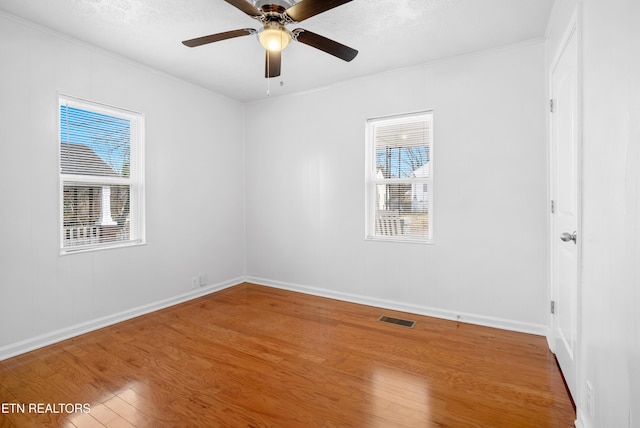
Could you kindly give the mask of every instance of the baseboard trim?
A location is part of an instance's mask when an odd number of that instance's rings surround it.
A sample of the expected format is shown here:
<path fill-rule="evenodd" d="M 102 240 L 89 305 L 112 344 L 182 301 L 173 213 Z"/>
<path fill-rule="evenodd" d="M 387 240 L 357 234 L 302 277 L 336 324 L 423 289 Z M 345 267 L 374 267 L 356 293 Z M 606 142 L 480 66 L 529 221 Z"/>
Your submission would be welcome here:
<path fill-rule="evenodd" d="M 506 330 L 544 336 L 548 336 L 548 326 L 506 319 L 490 317 L 467 313 L 463 313 L 423 306 L 414 305 L 395 301 L 379 299 L 356 294 L 346 293 L 320 288 L 250 276 L 245 281 L 261 285 L 328 298 L 377 307 L 384 309 L 392 310 L 450 320 Z"/>
<path fill-rule="evenodd" d="M 576 412 L 577 416 L 577 418 L 574 424 L 576 428 L 590 428 L 590 424 L 585 420 L 583 412 L 578 408 Z"/>
<path fill-rule="evenodd" d="M 548 330 L 547 326 L 528 323 L 467 313 L 461 313 L 429 307 L 409 304 L 395 301 L 379 299 L 356 294 L 346 293 L 320 288 L 256 277 L 248 276 L 209 285 L 193 291 L 111 315 L 99 318 L 0 347 L 0 361 L 46 346 L 83 334 L 181 303 L 201 297 L 245 282 L 312 295 L 392 310 L 450 320 L 507 330 L 543 336 L 548 336 Z M 589 428 L 586 424 L 579 425 L 580 416 L 576 422 L 576 428 Z"/>
<path fill-rule="evenodd" d="M 49 345 L 86 333 L 143 315 L 213 293 L 239 284 L 245 281 L 245 278 L 241 277 L 215 284 L 208 285 L 186 293 L 110 315 L 92 320 L 37 336 L 11 344 L 0 347 L 0 361 Z"/>

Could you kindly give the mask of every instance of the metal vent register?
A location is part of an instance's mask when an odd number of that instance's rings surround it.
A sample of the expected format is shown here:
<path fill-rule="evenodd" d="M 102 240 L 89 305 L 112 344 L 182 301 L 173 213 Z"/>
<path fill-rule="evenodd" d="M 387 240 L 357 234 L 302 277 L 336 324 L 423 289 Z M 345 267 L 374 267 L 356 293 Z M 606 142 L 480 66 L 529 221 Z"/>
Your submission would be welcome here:
<path fill-rule="evenodd" d="M 386 323 L 398 325 L 403 327 L 412 328 L 415 326 L 416 322 L 414 321 L 390 317 L 382 315 L 378 320 L 380 322 L 384 322 Z"/>

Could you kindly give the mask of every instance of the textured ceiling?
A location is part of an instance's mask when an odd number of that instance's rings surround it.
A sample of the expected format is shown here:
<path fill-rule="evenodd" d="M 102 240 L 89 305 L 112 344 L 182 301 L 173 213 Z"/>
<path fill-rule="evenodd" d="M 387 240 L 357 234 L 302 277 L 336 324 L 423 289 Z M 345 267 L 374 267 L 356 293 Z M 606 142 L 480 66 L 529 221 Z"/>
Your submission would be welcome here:
<path fill-rule="evenodd" d="M 282 76 L 268 80 L 271 96 L 313 89 L 360 76 L 542 37 L 554 0 L 354 0 L 346 4 L 287 27 L 291 29 L 301 27 L 359 50 L 359 54 L 352 62 L 348 63 L 301 43 L 293 43 L 282 53 Z M 260 28 L 259 23 L 222 0 L 0 0 L 0 10 L 192 82 L 238 100 L 248 101 L 267 97 L 267 81 L 264 77 L 264 50 L 253 36 L 231 39 L 195 48 L 188 48 L 180 44 L 182 40 L 240 28 Z"/>

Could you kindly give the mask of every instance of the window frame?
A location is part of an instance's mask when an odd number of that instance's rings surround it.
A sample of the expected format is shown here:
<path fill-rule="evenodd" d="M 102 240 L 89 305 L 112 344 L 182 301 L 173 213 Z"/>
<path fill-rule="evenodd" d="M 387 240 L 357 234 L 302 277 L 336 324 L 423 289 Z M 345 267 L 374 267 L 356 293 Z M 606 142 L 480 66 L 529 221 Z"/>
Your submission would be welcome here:
<path fill-rule="evenodd" d="M 434 113 L 432 109 L 407 113 L 366 119 L 365 142 L 365 241 L 381 241 L 426 244 L 434 244 L 434 212 L 433 208 L 434 200 Z M 376 149 L 376 141 L 374 141 L 374 131 L 376 124 L 384 123 L 386 124 L 410 122 L 406 119 L 418 119 L 423 117 L 429 122 L 430 138 L 428 142 L 429 177 L 388 178 L 377 178 Z M 377 186 L 386 184 L 426 185 L 430 188 L 427 207 L 428 217 L 428 236 L 404 235 L 385 235 L 376 233 L 376 224 Z"/>
<path fill-rule="evenodd" d="M 146 244 L 145 215 L 144 153 L 145 131 L 145 118 L 143 113 L 94 101 L 58 93 L 57 100 L 57 144 L 59 217 L 58 222 L 59 234 L 59 249 L 60 255 L 66 255 L 91 251 L 96 251 L 142 245 Z M 64 174 L 62 170 L 62 118 L 61 109 L 64 105 L 114 117 L 130 120 L 129 161 L 130 165 L 129 178 L 92 175 Z M 129 185 L 129 239 L 125 240 L 65 246 L 65 219 L 64 208 L 65 186 L 90 187 Z"/>

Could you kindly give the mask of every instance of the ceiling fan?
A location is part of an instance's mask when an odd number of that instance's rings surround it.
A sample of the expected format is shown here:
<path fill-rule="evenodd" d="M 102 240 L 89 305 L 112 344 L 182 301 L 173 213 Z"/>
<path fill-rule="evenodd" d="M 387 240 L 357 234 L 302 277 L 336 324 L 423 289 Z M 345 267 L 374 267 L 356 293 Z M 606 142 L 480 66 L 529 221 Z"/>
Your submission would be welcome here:
<path fill-rule="evenodd" d="M 358 51 L 320 35 L 301 28 L 290 31 L 285 26 L 291 23 L 299 22 L 353 0 L 302 0 L 297 3 L 293 0 L 231 0 L 225 1 L 251 17 L 262 23 L 263 28 L 259 30 L 247 28 L 218 33 L 183 41 L 182 43 L 189 47 L 195 47 L 215 42 L 242 36 L 256 35 L 266 51 L 265 70 L 265 78 L 278 77 L 281 71 L 281 51 L 293 40 L 321 50 L 345 61 L 350 61 L 357 55 Z"/>

